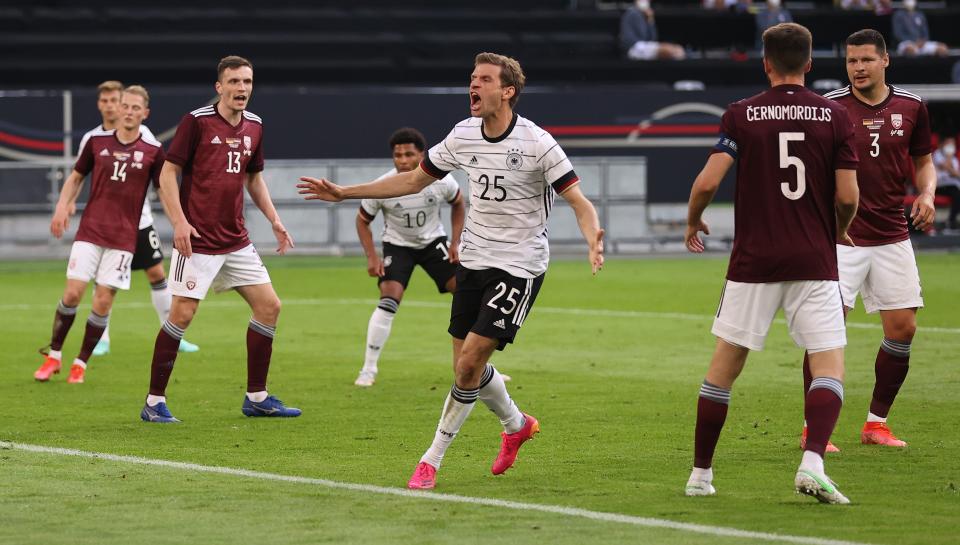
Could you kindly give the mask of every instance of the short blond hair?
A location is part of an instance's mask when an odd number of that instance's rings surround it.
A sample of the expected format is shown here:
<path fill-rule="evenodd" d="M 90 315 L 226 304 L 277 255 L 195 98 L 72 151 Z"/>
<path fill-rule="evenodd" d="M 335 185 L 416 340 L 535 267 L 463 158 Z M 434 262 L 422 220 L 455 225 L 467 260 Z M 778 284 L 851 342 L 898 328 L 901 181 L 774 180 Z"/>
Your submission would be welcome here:
<path fill-rule="evenodd" d="M 108 80 L 103 82 L 97 86 L 98 93 L 98 97 L 102 94 L 117 91 L 122 92 L 124 87 L 122 82 L 114 80 Z"/>
<path fill-rule="evenodd" d="M 149 95 L 147 91 L 143 86 L 137 85 L 132 85 L 123 89 L 123 93 L 127 93 L 136 95 L 142 97 L 144 100 L 144 107 L 149 107 Z"/>
<path fill-rule="evenodd" d="M 489 64 L 501 67 L 500 80 L 502 87 L 514 87 L 515 91 L 514 96 L 510 98 L 509 103 L 512 109 L 519 99 L 520 94 L 525 84 L 525 76 L 521 66 L 517 60 L 510 57 L 494 53 L 485 52 L 478 54 L 475 58 L 475 66 L 482 64 Z"/>

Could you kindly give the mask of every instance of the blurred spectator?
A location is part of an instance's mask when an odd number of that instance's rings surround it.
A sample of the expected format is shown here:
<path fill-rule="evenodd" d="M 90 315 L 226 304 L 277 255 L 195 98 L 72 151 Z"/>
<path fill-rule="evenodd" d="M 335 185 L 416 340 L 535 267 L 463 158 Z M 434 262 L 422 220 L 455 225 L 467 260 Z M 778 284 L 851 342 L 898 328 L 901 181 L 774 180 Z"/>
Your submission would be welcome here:
<path fill-rule="evenodd" d="M 702 4 L 705 9 L 721 11 L 725 11 L 729 10 L 739 12 L 746 12 L 752 5 L 752 0 L 703 0 Z"/>
<path fill-rule="evenodd" d="M 841 9 L 846 10 L 872 10 L 878 15 L 888 15 L 892 10 L 892 4 L 891 0 L 835 0 L 835 5 Z"/>
<path fill-rule="evenodd" d="M 793 22 L 792 16 L 786 8 L 781 6 L 781 0 L 767 0 L 766 5 L 767 9 L 762 11 L 758 11 L 756 15 L 757 37 L 757 47 L 762 49 L 762 34 L 768 28 L 780 23 Z"/>
<path fill-rule="evenodd" d="M 936 55 L 943 56 L 947 55 L 947 46 L 943 43 L 930 40 L 928 23 L 924 14 L 916 9 L 916 0 L 903 0 L 904 9 L 898 10 L 894 13 L 892 22 L 894 39 L 898 42 L 897 53 L 901 55 L 911 56 L 920 55 Z"/>
<path fill-rule="evenodd" d="M 937 183 L 936 194 L 951 197 L 951 206 L 947 224 L 949 230 L 954 231 L 958 230 L 957 219 L 960 209 L 960 162 L 956 155 L 956 140 L 952 137 L 941 138 L 940 147 L 933 153 L 933 159 L 937 174 Z"/>
<path fill-rule="evenodd" d="M 620 34 L 621 46 L 630 60 L 642 60 L 665 59 L 681 60 L 685 58 L 685 49 L 680 45 L 658 41 L 656 24 L 653 11 L 648 0 L 636 0 L 635 6 L 628 8 L 621 17 Z"/>

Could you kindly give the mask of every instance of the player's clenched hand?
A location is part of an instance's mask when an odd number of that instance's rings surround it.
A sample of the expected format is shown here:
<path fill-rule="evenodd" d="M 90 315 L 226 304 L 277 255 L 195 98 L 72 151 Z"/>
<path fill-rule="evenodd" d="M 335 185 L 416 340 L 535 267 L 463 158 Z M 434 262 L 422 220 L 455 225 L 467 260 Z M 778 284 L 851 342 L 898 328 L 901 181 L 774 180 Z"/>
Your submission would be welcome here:
<path fill-rule="evenodd" d="M 931 195 L 925 193 L 918 196 L 914 203 L 911 215 L 912 222 L 915 228 L 919 230 L 924 230 L 930 227 L 933 223 L 935 219 L 935 213 L 934 200 Z"/>
<path fill-rule="evenodd" d="M 301 183 L 297 184 L 298 193 L 304 196 L 304 200 L 322 200 L 332 202 L 339 202 L 343 200 L 342 189 L 341 187 L 325 179 L 319 179 L 308 177 L 300 177 Z"/>
<path fill-rule="evenodd" d="M 852 239 L 849 235 L 847 231 L 838 232 L 838 236 L 837 238 L 839 243 L 850 246 L 856 246 Z"/>
<path fill-rule="evenodd" d="M 595 240 L 590 244 L 589 253 L 589 259 L 591 264 L 592 274 L 596 275 L 599 270 L 601 270 L 604 263 L 604 253 L 603 237 L 605 233 L 605 229 L 598 229 Z"/>
<path fill-rule="evenodd" d="M 292 237 L 283 225 L 279 219 L 272 223 L 272 229 L 278 244 L 276 252 L 283 256 L 289 248 L 295 247 Z"/>
<path fill-rule="evenodd" d="M 684 242 L 689 252 L 702 253 L 705 248 L 704 244 L 698 233 L 701 232 L 708 235 L 710 234 L 709 228 L 707 224 L 701 220 L 697 223 L 692 225 L 688 224 L 684 237 Z"/>
<path fill-rule="evenodd" d="M 61 238 L 64 233 L 69 227 L 69 214 L 67 210 L 57 207 L 53 216 L 50 227 L 50 231 L 53 236 L 58 239 Z"/>
<path fill-rule="evenodd" d="M 383 277 L 385 274 L 384 266 L 378 255 L 375 254 L 369 257 L 368 256 L 367 269 L 368 275 L 371 277 Z"/>
<path fill-rule="evenodd" d="M 193 226 L 185 221 L 174 226 L 174 235 L 173 240 L 174 248 L 182 255 L 188 258 L 192 256 L 192 250 L 191 237 L 201 238 L 199 234 Z"/>

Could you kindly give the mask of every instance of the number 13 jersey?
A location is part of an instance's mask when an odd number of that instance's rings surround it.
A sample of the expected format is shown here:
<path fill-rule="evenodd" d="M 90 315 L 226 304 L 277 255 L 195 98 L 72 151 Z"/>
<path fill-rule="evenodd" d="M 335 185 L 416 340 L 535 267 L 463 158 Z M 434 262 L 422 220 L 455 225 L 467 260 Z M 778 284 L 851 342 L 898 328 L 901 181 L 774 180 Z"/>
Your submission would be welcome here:
<path fill-rule="evenodd" d="M 484 133 L 481 118 L 471 118 L 458 123 L 442 142 L 431 148 L 420 165 L 425 172 L 438 179 L 443 178 L 449 171 L 460 169 L 468 174 L 470 193 L 470 208 L 466 218 L 460 246 L 460 262 L 465 268 L 479 270 L 496 268 L 520 278 L 534 278 L 545 273 L 549 260 L 547 221 L 556 195 L 577 184 L 579 180 L 564 152 L 551 135 L 525 118 L 514 114 L 510 125 L 502 135 L 492 139 Z"/>
<path fill-rule="evenodd" d="M 166 160 L 183 168 L 180 192 L 180 201 L 187 220 L 201 236 L 191 240 L 193 251 L 203 254 L 223 254 L 233 252 L 250 244 L 243 217 L 244 183 L 249 173 L 261 172 L 264 168 L 262 145 L 262 122 L 260 117 L 244 110 L 238 126 L 233 126 L 217 112 L 215 104 L 192 111 L 182 118 L 167 153 Z"/>

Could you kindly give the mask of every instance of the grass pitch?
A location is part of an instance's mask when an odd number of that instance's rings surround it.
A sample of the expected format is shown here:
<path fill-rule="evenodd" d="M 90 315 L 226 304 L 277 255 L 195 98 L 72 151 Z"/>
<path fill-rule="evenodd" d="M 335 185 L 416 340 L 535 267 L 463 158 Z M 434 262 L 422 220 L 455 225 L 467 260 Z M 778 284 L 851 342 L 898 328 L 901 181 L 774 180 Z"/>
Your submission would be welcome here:
<path fill-rule="evenodd" d="M 780 322 L 774 326 L 765 351 L 753 354 L 737 386 L 715 462 L 716 498 L 685 498 L 682 493 L 691 462 L 696 395 L 715 342 L 709 332 L 727 261 L 714 258 L 613 260 L 593 279 L 585 261 L 555 261 L 516 343 L 493 358 L 498 368 L 514 378 L 508 387 L 521 409 L 540 418 L 543 433 L 523 448 L 517 466 L 498 478 L 488 472 L 499 445 L 499 423 L 479 405 L 449 451 L 439 475 L 437 492 L 561 506 L 761 532 L 881 544 L 946 543 L 958 539 L 960 506 L 956 393 L 960 352 L 960 255 L 924 255 L 919 259 L 927 307 L 921 311 L 909 378 L 891 414 L 891 427 L 911 445 L 901 451 L 859 445 L 859 433 L 872 390 L 872 365 L 882 335 L 876 317 L 853 311 L 847 353 L 846 403 L 833 439 L 843 452 L 828 456 L 827 470 L 854 503 L 849 507 L 823 506 L 792 492 L 802 414 L 800 355 Z M 0 263 L 0 440 L 400 488 L 430 442 L 451 377 L 451 351 L 446 329 L 449 295 L 438 295 L 422 271 L 414 276 L 381 359 L 378 383 L 367 391 L 351 385 L 361 363 L 367 322 L 378 294 L 360 259 L 297 258 L 266 260 L 283 303 L 270 378 L 270 392 L 305 411 L 301 419 L 247 419 L 239 413 L 245 384 L 245 328 L 250 312 L 235 293 L 212 296 L 204 303 L 186 336 L 203 350 L 180 356 L 168 393 L 170 408 L 184 423 L 168 426 L 143 424 L 137 417 L 148 385 L 151 353 L 158 326 L 144 275 L 135 276 L 133 290 L 120 294 L 111 321 L 112 354 L 91 360 L 85 385 L 66 385 L 64 372 L 45 385 L 32 380 L 64 282 L 62 262 Z M 370 493 L 0 448 L 0 544 L 235 543 L 757 543 L 764 542 L 519 510 Z M 64 349 L 65 360 L 76 355 L 89 307 L 87 297 Z"/>

